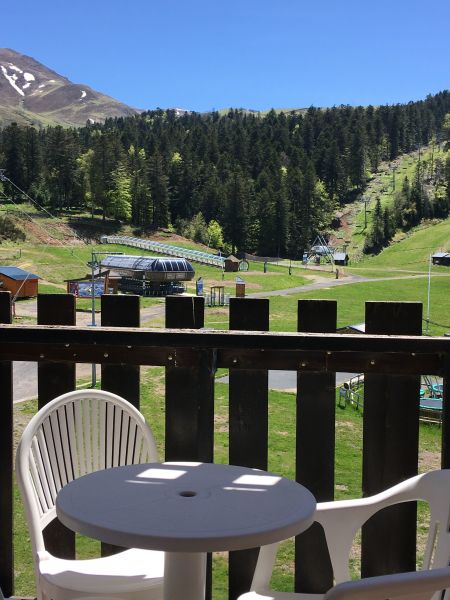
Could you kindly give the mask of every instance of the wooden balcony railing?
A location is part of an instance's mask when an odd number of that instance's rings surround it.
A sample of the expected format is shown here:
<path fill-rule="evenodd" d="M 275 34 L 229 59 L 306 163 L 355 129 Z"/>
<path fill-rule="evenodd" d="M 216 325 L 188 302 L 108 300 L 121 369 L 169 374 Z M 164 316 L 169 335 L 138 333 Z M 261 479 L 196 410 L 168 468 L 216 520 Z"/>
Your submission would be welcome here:
<path fill-rule="evenodd" d="M 335 442 L 335 372 L 360 372 L 365 374 L 362 490 L 367 496 L 417 473 L 418 466 L 420 374 L 436 375 L 444 378 L 442 425 L 442 467 L 450 467 L 449 413 L 450 337 L 422 338 L 422 304 L 413 303 L 366 302 L 366 335 L 336 334 L 337 305 L 334 301 L 298 301 L 298 333 L 269 333 L 269 301 L 262 299 L 232 299 L 230 305 L 230 331 L 204 330 L 204 298 L 169 297 L 166 301 L 166 329 L 139 329 L 139 298 L 134 296 L 102 296 L 101 327 L 75 327 L 75 298 L 70 295 L 42 295 L 38 297 L 38 325 L 11 325 L 10 295 L 4 292 L 0 294 L 0 378 L 2 394 L 0 405 L 0 585 L 7 597 L 13 594 L 14 570 L 12 487 L 13 394 L 12 361 L 38 361 L 38 406 L 75 387 L 75 363 L 100 363 L 102 387 L 125 397 L 139 407 L 140 385 L 139 365 L 161 365 L 166 369 L 165 460 L 214 461 L 214 377 L 217 367 L 229 368 L 229 463 L 267 469 L 268 451 L 268 369 L 297 370 L 296 421 L 296 478 L 322 501 L 334 498 Z M 381 514 L 362 531 L 362 572 L 364 576 L 415 568 L 415 506 Z M 296 539 L 296 590 L 322 592 L 332 584 L 326 559 L 322 534 L 314 526 Z M 232 599 L 249 587 L 257 551 L 232 552 L 229 559 L 229 594 Z M 71 558 L 74 554 L 73 534 L 57 523 L 46 532 L 47 543 L 54 553 Z"/>

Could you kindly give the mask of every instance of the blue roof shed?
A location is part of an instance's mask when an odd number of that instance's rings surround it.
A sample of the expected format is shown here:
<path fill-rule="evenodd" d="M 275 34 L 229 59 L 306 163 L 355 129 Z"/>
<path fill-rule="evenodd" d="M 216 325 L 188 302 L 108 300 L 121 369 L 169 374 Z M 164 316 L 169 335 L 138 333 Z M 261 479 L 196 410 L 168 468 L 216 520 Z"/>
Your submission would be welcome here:
<path fill-rule="evenodd" d="M 9 278 L 18 281 L 22 281 L 28 279 L 39 279 L 39 276 L 30 272 L 17 267 L 11 266 L 0 266 L 0 274 L 4 275 Z"/>
<path fill-rule="evenodd" d="M 35 274 L 17 267 L 11 266 L 0 266 L 0 289 L 4 291 L 9 291 L 14 297 L 14 299 L 19 298 L 36 296 L 38 292 L 38 280 L 41 278 Z"/>

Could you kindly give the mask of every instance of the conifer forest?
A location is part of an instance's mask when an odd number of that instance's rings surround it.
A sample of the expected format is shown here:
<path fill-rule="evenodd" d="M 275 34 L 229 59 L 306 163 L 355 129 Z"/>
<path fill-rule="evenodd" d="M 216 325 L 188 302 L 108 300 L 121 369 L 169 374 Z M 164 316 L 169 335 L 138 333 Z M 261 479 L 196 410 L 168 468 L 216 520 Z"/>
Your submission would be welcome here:
<path fill-rule="evenodd" d="M 186 113 L 179 116 L 172 110 L 157 110 L 126 118 L 111 119 L 76 129 L 58 126 L 38 129 L 11 124 L 0 131 L 0 166 L 15 185 L 3 182 L 2 196 L 19 203 L 23 198 L 22 190 L 51 212 L 78 211 L 106 220 L 114 219 L 129 224 L 142 234 L 161 228 L 171 228 L 182 234 L 196 222 L 199 231 L 212 222 L 220 226 L 224 244 L 232 252 L 244 251 L 261 255 L 299 257 L 318 232 L 326 231 L 332 224 L 336 211 L 362 195 L 369 178 L 382 163 L 431 143 L 445 141 L 445 123 L 449 131 L 450 92 L 441 92 L 424 100 L 403 105 L 357 107 L 343 106 L 326 109 L 310 108 L 302 111 L 257 113 L 233 109 L 225 113 Z M 435 197 L 427 195 L 419 181 L 401 181 L 395 209 L 387 213 L 378 205 L 373 218 L 378 227 L 368 241 L 366 251 L 378 251 L 397 227 L 409 228 L 426 218 L 446 218 L 450 211 L 450 161 L 448 157 L 446 163 L 434 165 L 435 176 L 441 178 L 445 193 Z"/>

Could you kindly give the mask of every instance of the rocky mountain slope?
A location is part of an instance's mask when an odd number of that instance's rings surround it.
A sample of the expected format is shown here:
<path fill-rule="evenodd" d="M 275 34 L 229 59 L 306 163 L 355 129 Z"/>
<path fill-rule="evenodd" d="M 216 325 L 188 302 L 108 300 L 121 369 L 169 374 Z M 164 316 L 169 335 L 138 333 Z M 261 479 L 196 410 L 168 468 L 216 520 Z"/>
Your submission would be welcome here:
<path fill-rule="evenodd" d="M 104 120 L 109 117 L 131 116 L 139 111 L 92 89 L 88 86 L 74 83 L 32 58 L 10 49 L 0 48 L 0 128 L 14 121 L 22 125 L 47 125 L 80 126 L 85 125 L 87 121 L 95 122 Z"/>

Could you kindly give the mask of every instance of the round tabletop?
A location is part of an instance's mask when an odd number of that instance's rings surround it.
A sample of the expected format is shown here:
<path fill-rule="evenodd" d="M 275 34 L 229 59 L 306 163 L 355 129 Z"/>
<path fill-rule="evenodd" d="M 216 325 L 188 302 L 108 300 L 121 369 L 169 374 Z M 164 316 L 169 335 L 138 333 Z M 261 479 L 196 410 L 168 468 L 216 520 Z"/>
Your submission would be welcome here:
<path fill-rule="evenodd" d="M 105 542 L 122 546 L 177 552 L 206 552 L 243 549 L 260 546 L 289 538 L 308 528 L 313 521 L 316 503 L 312 494 L 305 488 L 292 480 L 260 470 L 228 465 L 177 462 L 173 463 L 155 463 L 125 466 L 97 471 L 74 480 L 63 488 L 57 496 L 56 509 L 59 519 L 72 530 Z"/>

